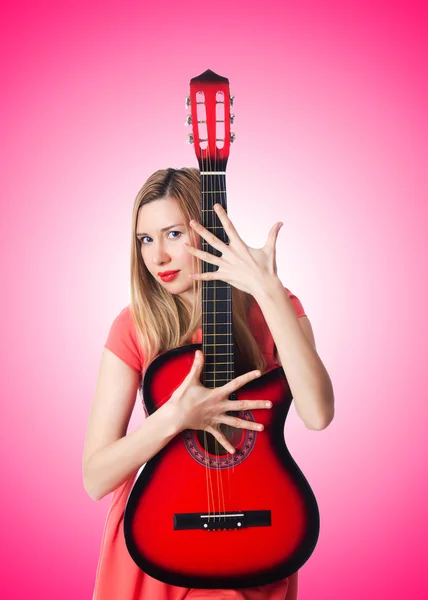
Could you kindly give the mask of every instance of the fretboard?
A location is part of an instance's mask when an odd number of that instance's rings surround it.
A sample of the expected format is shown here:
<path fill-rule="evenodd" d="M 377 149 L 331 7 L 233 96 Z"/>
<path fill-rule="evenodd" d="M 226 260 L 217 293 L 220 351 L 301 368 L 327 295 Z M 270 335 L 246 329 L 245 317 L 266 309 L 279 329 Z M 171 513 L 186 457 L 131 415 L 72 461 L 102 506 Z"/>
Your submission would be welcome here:
<path fill-rule="evenodd" d="M 205 359 L 203 375 L 203 384 L 209 388 L 220 387 L 235 378 L 235 351 L 232 324 L 232 307 L 231 284 L 219 280 L 213 281 L 202 281 L 202 349 Z M 224 243 L 228 243 L 228 237 L 220 220 L 213 209 L 214 204 L 219 203 L 227 210 L 225 174 L 201 174 L 201 195 L 202 225 Z M 201 243 L 202 250 L 218 257 L 222 254 L 202 238 Z M 217 271 L 218 267 L 202 261 L 202 273 Z"/>

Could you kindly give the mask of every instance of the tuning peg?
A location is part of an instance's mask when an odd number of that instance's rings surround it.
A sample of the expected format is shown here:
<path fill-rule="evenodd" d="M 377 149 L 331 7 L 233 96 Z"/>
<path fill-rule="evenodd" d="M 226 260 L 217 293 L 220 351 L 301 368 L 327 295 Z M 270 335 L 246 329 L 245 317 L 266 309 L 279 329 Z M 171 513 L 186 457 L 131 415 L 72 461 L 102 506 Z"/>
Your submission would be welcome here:
<path fill-rule="evenodd" d="M 236 133 L 232 132 L 230 134 L 230 141 L 233 143 L 235 140 L 235 134 Z"/>
<path fill-rule="evenodd" d="M 187 143 L 192 144 L 194 143 L 194 137 L 192 133 L 190 133 L 189 132 L 188 137 Z"/>
<path fill-rule="evenodd" d="M 232 113 L 230 113 L 230 121 L 232 125 L 234 122 L 235 115 Z"/>
<path fill-rule="evenodd" d="M 186 108 L 190 107 L 190 96 L 187 96 L 185 99 L 185 104 Z"/>
<path fill-rule="evenodd" d="M 191 115 L 187 115 L 186 118 L 185 124 L 183 125 L 187 126 L 192 124 L 192 119 Z"/>
<path fill-rule="evenodd" d="M 230 97 L 230 106 L 233 106 L 234 102 L 234 100 L 235 96 L 233 95 L 231 96 Z"/>

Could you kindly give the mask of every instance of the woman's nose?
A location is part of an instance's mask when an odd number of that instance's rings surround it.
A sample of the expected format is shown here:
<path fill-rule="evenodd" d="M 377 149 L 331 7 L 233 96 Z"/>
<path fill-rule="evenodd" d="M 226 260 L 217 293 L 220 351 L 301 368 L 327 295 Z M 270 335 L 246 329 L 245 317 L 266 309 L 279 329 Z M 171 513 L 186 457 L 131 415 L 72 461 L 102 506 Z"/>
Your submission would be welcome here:
<path fill-rule="evenodd" d="M 159 246 L 154 249 L 153 258 L 153 260 L 154 264 L 158 265 L 167 263 L 170 260 L 168 255 L 161 246 Z"/>

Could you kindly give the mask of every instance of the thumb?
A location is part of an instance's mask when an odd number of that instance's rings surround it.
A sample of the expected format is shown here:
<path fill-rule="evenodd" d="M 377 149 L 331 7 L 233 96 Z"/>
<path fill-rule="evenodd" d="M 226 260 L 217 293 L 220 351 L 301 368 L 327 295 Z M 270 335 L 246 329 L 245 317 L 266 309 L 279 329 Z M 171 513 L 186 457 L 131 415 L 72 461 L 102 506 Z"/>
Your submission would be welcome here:
<path fill-rule="evenodd" d="M 199 350 L 196 350 L 193 364 L 192 366 L 194 370 L 197 370 L 202 367 L 204 359 L 203 353 Z"/>
<path fill-rule="evenodd" d="M 198 349 L 195 353 L 194 360 L 191 368 L 186 378 L 189 382 L 196 377 L 196 381 L 199 381 L 200 377 L 200 373 L 202 368 L 203 362 L 203 353 L 199 350 Z"/>
<path fill-rule="evenodd" d="M 277 222 L 271 229 L 268 235 L 268 238 L 265 247 L 272 249 L 276 248 L 275 247 L 279 232 L 280 229 L 282 228 L 283 224 L 282 222 Z"/>

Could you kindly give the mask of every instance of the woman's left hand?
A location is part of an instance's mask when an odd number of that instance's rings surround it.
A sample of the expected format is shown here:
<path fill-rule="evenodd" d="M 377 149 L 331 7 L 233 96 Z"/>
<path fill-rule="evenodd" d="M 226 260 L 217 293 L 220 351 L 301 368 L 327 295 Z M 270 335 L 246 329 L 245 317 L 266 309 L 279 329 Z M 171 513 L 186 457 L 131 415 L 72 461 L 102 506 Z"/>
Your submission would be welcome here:
<path fill-rule="evenodd" d="M 223 254 L 219 257 L 198 249 L 186 243 L 185 247 L 190 253 L 204 261 L 219 267 L 215 272 L 195 273 L 190 276 L 195 279 L 208 280 L 222 280 L 245 292 L 255 295 L 258 289 L 265 284 L 267 280 L 277 280 L 276 249 L 276 244 L 278 233 L 283 224 L 280 222 L 275 224 L 270 231 L 265 246 L 259 249 L 248 247 L 239 235 L 223 207 L 219 204 L 215 204 L 213 208 L 220 220 L 229 239 L 229 244 L 224 243 L 199 223 L 191 220 L 190 224 L 194 230 L 213 247 Z"/>

